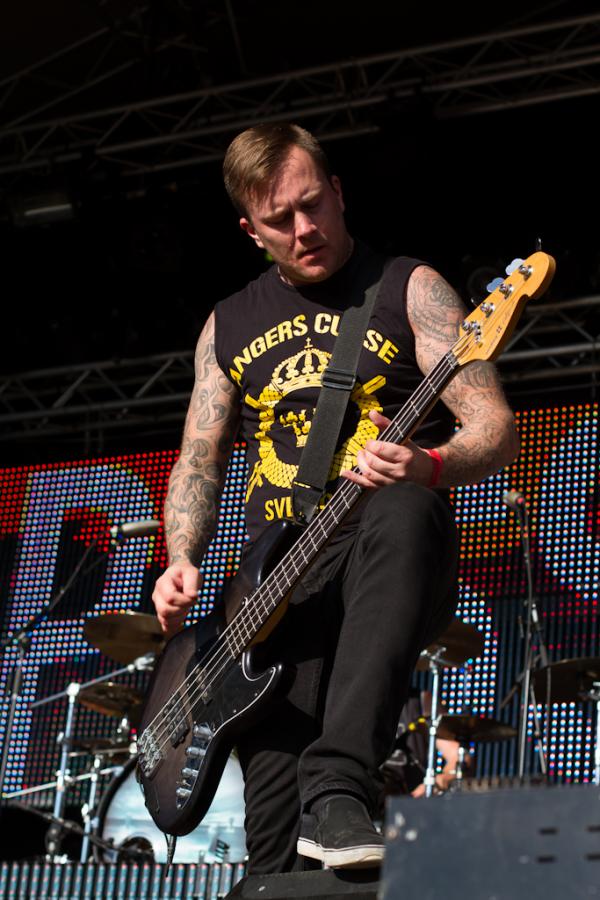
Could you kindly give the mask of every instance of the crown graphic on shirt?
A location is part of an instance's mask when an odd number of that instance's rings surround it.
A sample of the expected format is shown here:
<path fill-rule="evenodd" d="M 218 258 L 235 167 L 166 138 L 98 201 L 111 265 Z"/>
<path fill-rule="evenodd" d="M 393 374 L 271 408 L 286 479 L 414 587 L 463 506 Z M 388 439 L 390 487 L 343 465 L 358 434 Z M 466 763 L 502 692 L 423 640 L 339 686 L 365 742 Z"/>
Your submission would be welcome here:
<path fill-rule="evenodd" d="M 310 338 L 307 338 L 304 348 L 298 353 L 282 361 L 275 369 L 273 373 L 272 384 L 282 391 L 283 395 L 305 387 L 320 387 L 322 373 L 329 363 L 331 354 L 327 352 L 314 347 Z"/>
<path fill-rule="evenodd" d="M 301 448 L 305 446 L 311 425 L 311 421 L 306 419 L 306 410 L 302 409 L 298 415 L 291 411 L 286 414 L 279 417 L 280 422 L 284 428 L 288 427 L 292 427 L 296 436 L 296 446 Z"/>

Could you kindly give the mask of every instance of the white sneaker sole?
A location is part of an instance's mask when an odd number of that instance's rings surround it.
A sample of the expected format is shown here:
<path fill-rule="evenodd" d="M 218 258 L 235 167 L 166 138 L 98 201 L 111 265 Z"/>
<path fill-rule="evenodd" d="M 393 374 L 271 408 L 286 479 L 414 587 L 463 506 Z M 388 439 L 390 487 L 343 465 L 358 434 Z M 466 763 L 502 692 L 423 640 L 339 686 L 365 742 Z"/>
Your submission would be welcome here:
<path fill-rule="evenodd" d="M 330 868 L 370 868 L 380 865 L 384 857 L 384 847 L 380 845 L 368 845 L 331 849 L 325 848 L 313 841 L 303 838 L 298 838 L 297 851 L 300 855 L 321 861 Z"/>

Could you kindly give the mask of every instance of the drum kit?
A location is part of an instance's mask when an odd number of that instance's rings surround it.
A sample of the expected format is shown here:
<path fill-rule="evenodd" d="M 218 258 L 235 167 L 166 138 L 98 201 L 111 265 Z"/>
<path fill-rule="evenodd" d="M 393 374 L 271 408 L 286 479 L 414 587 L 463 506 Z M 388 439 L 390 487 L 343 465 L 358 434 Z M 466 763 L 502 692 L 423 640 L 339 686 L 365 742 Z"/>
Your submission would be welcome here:
<path fill-rule="evenodd" d="M 46 841 L 49 860 L 58 861 L 63 835 L 72 831 L 82 835 L 80 861 L 94 860 L 108 862 L 132 858 L 166 862 L 168 849 L 163 835 L 151 820 L 135 777 L 136 753 L 135 729 L 143 698 L 139 690 L 115 681 L 121 674 L 152 670 L 165 641 L 156 617 L 134 612 L 101 614 L 87 621 L 83 632 L 91 644 L 124 667 L 83 684 L 71 683 L 66 690 L 32 703 L 31 709 L 66 697 L 68 701 L 65 727 L 57 740 L 62 751 L 55 781 L 3 795 L 9 802 L 34 792 L 54 790 L 53 814 L 39 813 L 51 822 Z M 508 740 L 517 736 L 517 729 L 493 719 L 470 714 L 442 714 L 440 707 L 440 679 L 442 669 L 459 667 L 483 654 L 484 636 L 476 627 L 455 618 L 445 632 L 421 653 L 415 669 L 432 672 L 431 711 L 413 727 L 428 735 L 427 767 L 424 780 L 426 798 L 435 794 L 436 740 L 443 739 L 456 741 L 460 747 L 453 790 L 461 789 L 465 770 L 465 757 L 470 744 Z M 246 856 L 242 773 L 237 758 L 232 754 L 210 810 L 196 830 L 178 841 L 178 862 L 241 862 Z M 532 691 L 539 702 L 552 703 L 593 700 L 597 708 L 595 782 L 600 784 L 600 658 L 567 659 L 537 670 L 532 676 Z M 74 726 L 78 706 L 117 720 L 111 738 L 75 734 Z M 64 818 L 67 789 L 81 782 L 89 782 L 87 797 L 81 808 L 83 827 Z M 71 762 L 83 758 L 88 768 L 80 774 L 71 775 Z"/>
<path fill-rule="evenodd" d="M 414 724 L 414 730 L 426 730 L 428 737 L 428 760 L 424 783 L 426 797 L 434 795 L 436 739 L 455 740 L 459 745 L 456 777 L 451 789 L 456 790 L 461 788 L 465 772 L 465 758 L 468 747 L 474 743 L 486 743 L 512 739 L 518 736 L 518 730 L 492 718 L 469 714 L 440 714 L 440 681 L 441 669 L 463 666 L 467 660 L 476 658 L 483 653 L 484 635 L 476 628 L 456 618 L 444 634 L 422 652 L 416 666 L 416 670 L 430 670 L 432 674 L 432 703 L 430 716 Z M 552 704 L 591 701 L 596 704 L 596 732 L 594 766 L 594 784 L 600 784 L 600 658 L 586 657 L 562 660 L 542 667 L 531 673 L 531 701 L 547 704 L 549 718 Z"/>
<path fill-rule="evenodd" d="M 130 612 L 104 614 L 88 619 L 83 630 L 88 641 L 108 657 L 125 666 L 83 684 L 71 683 L 66 690 L 30 704 L 33 709 L 66 697 L 68 702 L 65 726 L 59 735 L 60 759 L 55 781 L 7 794 L 3 798 L 14 803 L 24 796 L 41 791 L 54 791 L 53 814 L 39 813 L 51 823 L 46 838 L 48 858 L 54 862 L 60 859 L 60 847 L 65 834 L 74 832 L 82 835 L 80 861 L 114 862 L 123 859 L 151 860 L 159 863 L 167 861 L 167 845 L 163 834 L 154 824 L 144 804 L 143 796 L 135 778 L 136 754 L 135 731 L 144 697 L 138 689 L 116 682 L 120 674 L 151 671 L 165 641 L 156 616 Z M 221 783 L 209 811 L 198 828 L 177 842 L 178 862 L 241 862 L 246 856 L 244 821 L 243 780 L 239 761 L 232 755 L 227 763 Z M 109 738 L 77 734 L 74 730 L 78 706 L 117 721 Z M 70 788 L 82 782 L 89 784 L 86 800 L 81 807 L 83 827 L 64 818 L 67 793 Z M 85 766 L 82 774 L 70 774 L 73 762 L 83 759 Z"/>

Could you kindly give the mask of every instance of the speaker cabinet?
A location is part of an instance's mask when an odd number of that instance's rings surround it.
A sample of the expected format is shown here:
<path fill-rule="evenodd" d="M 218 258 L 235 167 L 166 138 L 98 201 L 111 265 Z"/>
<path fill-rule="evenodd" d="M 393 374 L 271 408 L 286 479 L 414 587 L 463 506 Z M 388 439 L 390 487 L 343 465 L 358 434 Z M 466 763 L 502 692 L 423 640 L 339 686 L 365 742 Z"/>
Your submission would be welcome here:
<path fill-rule="evenodd" d="M 452 793 L 429 800 L 394 797 L 389 802 L 386 814 L 386 853 L 382 876 L 382 900 L 502 900 L 577 900 L 600 896 L 600 791 L 596 785 L 524 788 L 476 793 Z"/>

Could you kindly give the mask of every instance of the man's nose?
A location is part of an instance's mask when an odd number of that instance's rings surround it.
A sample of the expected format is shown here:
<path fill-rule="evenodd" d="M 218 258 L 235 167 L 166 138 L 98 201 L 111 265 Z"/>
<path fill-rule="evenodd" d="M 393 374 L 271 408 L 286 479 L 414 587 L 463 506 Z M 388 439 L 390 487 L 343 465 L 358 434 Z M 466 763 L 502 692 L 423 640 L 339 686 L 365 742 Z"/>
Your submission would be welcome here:
<path fill-rule="evenodd" d="M 296 235 L 299 237 L 304 237 L 309 235 L 316 230 L 316 225 L 310 216 L 304 212 L 298 212 L 296 215 L 295 225 L 296 229 Z"/>

